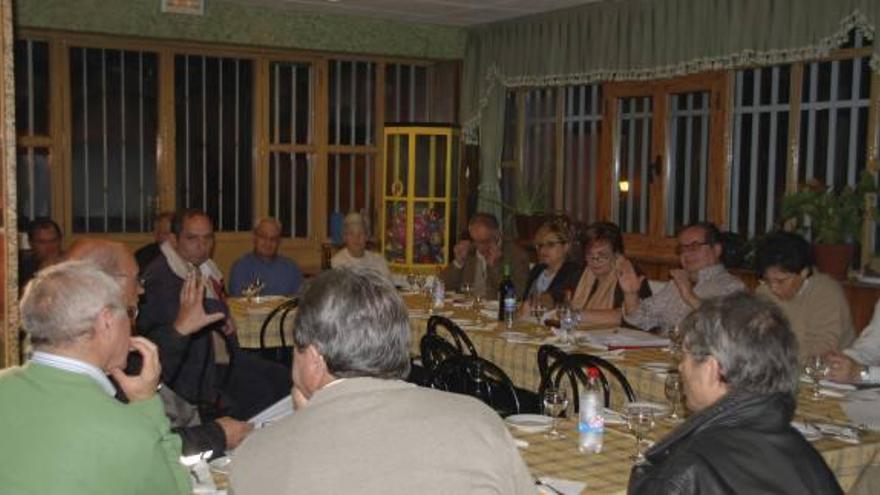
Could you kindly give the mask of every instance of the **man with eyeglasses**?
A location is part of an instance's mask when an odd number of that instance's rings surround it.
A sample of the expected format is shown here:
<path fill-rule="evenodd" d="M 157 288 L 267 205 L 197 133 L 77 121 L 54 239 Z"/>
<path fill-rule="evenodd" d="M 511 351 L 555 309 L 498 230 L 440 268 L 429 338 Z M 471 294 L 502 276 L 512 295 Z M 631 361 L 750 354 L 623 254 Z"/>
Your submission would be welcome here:
<path fill-rule="evenodd" d="M 521 293 L 525 288 L 529 272 L 528 255 L 513 242 L 503 242 L 499 223 L 495 216 L 489 213 L 481 212 L 475 214 L 470 220 L 468 226 L 468 239 L 460 239 L 453 248 L 454 260 L 439 275 L 448 290 L 459 291 L 463 285 L 470 285 L 473 294 L 488 300 L 498 298 L 497 291 L 502 279 L 502 268 L 505 263 L 510 265 L 510 277 L 516 289 Z"/>
<path fill-rule="evenodd" d="M 645 330 L 659 329 L 666 332 L 678 325 L 690 312 L 699 307 L 701 300 L 713 297 L 728 295 L 745 289 L 743 282 L 728 272 L 720 262 L 723 247 L 721 234 L 716 226 L 709 222 L 698 222 L 685 227 L 678 233 L 676 250 L 682 268 L 670 270 L 671 281 L 654 295 L 645 299 L 639 299 L 639 290 L 644 277 L 637 274 L 630 264 L 622 267 L 619 282 L 620 286 L 624 293 L 624 321 L 636 327 Z"/>
<path fill-rule="evenodd" d="M 202 422 L 196 407 L 187 402 L 168 387 L 162 387 L 159 392 L 166 414 L 171 422 L 173 432 L 179 434 L 182 440 L 182 453 L 187 456 L 211 450 L 218 455 L 229 449 L 235 448 L 253 428 L 250 424 L 227 416 L 208 422 Z M 115 279 L 120 286 L 126 303 L 129 318 L 133 323 L 139 315 L 138 302 L 140 295 L 144 293 L 143 280 L 140 276 L 136 259 L 122 243 L 98 239 L 80 238 L 72 244 L 66 255 L 66 259 L 92 262 L 103 271 Z M 184 291 L 186 300 L 182 302 L 180 312 L 186 313 L 183 318 L 205 324 L 212 319 L 205 314 L 202 304 L 202 297 L 200 291 Z M 129 354 L 128 369 L 136 368 L 143 363 L 136 354 Z M 119 398 L 126 401 L 129 399 L 121 392 Z"/>
<path fill-rule="evenodd" d="M 179 462 L 181 451 L 180 439 L 169 431 L 169 424 L 156 393 L 161 368 L 156 347 L 145 338 L 131 336 L 131 323 L 126 311 L 131 301 L 120 289 L 119 282 L 92 263 L 84 261 L 66 261 L 38 272 L 26 287 L 20 305 L 23 326 L 30 334 L 35 350 L 32 360 L 21 367 L 11 368 L 0 373 L 0 478 L 0 492 L 20 494 L 121 495 L 192 494 L 187 472 Z M 142 356 L 143 366 L 135 373 L 123 372 L 130 349 Z M 127 394 L 128 404 L 114 398 L 117 388 Z M 115 386 L 107 377 L 114 377 Z"/>

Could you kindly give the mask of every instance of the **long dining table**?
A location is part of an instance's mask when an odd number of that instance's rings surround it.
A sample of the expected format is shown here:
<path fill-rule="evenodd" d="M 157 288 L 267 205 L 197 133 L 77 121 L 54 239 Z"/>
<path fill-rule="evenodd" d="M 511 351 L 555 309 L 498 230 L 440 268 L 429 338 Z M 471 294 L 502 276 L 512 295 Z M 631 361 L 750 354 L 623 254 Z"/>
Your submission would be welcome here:
<path fill-rule="evenodd" d="M 535 478 L 548 476 L 584 484 L 583 495 L 625 493 L 632 464 L 629 458 L 635 447 L 635 439 L 623 424 L 607 424 L 603 448 L 601 454 L 584 454 L 578 451 L 576 424 L 563 418 L 559 428 L 567 434 L 565 439 L 549 439 L 542 433 L 525 433 L 511 427 L 511 433 L 528 446 L 519 450 Z M 558 343 L 557 338 L 546 328 L 531 318 L 518 319 L 510 329 L 485 313 L 481 316 L 471 308 L 457 303 L 462 297 L 450 293 L 445 305 L 431 311 L 449 318 L 466 332 L 480 356 L 493 362 L 508 374 L 517 387 L 537 392 L 541 379 L 537 363 L 538 348 L 545 343 Z M 879 482 L 875 478 L 880 478 L 880 433 L 862 429 L 857 443 L 849 443 L 825 436 L 813 442 L 834 473 L 846 493 L 856 487 Z M 602 355 L 617 366 L 626 377 L 639 400 L 666 404 L 662 362 L 673 368 L 673 356 L 664 348 L 638 348 L 609 353 L 598 352 L 593 348 L 576 345 L 570 351 Z M 259 328 L 264 318 L 279 301 L 274 300 L 248 301 L 240 298 L 231 304 L 233 317 L 236 321 L 242 346 L 248 348 L 259 348 Z M 810 399 L 807 386 L 802 389 L 795 418 L 806 422 L 850 425 L 838 398 Z M 412 356 L 419 356 L 419 342 L 426 332 L 429 314 L 426 297 L 415 294 L 405 294 L 404 299 L 410 309 Z M 677 425 L 667 420 L 659 420 L 649 438 L 660 439 Z M 612 391 L 612 408 L 620 408 L 623 399 L 619 389 Z M 582 328 L 578 332 L 589 332 L 599 328 Z M 518 339 L 509 339 L 512 330 Z M 268 344 L 277 345 L 275 336 Z"/>
<path fill-rule="evenodd" d="M 632 465 L 630 457 L 635 448 L 635 439 L 624 424 L 607 424 L 601 454 L 585 454 L 578 451 L 576 426 L 574 422 L 562 419 L 559 427 L 567 436 L 562 439 L 549 439 L 542 433 L 525 433 L 511 427 L 512 435 L 529 445 L 520 450 L 523 458 L 536 478 L 547 476 L 586 484 L 582 494 L 625 493 Z M 508 374 L 517 387 L 537 392 L 541 379 L 537 363 L 538 348 L 545 343 L 558 343 L 558 338 L 532 318 L 520 318 L 511 328 L 464 305 L 455 304 L 456 296 L 452 295 L 444 306 L 430 312 L 445 316 L 458 323 L 472 341 L 478 354 L 497 365 Z M 880 433 L 860 428 L 858 441 L 852 443 L 825 436 L 812 442 L 837 477 L 844 491 L 849 492 L 858 485 L 864 485 L 866 476 L 876 477 L 880 470 Z M 610 353 L 575 344 L 568 351 L 597 354 L 611 361 L 626 377 L 639 400 L 667 404 L 664 388 L 665 378 L 660 362 L 674 368 L 673 355 L 665 348 L 637 348 Z M 800 392 L 795 419 L 809 423 L 827 423 L 837 425 L 851 425 L 842 408 L 840 398 L 824 397 L 818 400 L 811 399 L 809 387 L 803 386 Z M 429 315 L 426 298 L 411 293 L 404 298 L 411 310 L 412 354 L 418 356 L 421 337 L 426 333 Z M 660 439 L 674 428 L 676 423 L 661 418 L 649 438 Z M 619 390 L 617 400 L 612 397 L 612 407 L 618 408 L 622 405 Z M 516 339 L 504 338 L 515 331 Z M 598 330 L 584 327 L 579 332 Z"/>

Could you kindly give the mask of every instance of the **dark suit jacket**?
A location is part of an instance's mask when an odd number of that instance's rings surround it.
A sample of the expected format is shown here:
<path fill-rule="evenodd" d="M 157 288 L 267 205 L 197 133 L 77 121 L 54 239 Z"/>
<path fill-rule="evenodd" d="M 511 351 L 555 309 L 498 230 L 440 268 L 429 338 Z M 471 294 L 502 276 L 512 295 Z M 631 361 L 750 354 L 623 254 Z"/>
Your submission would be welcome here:
<path fill-rule="evenodd" d="M 529 264 L 528 256 L 523 249 L 512 242 L 508 241 L 502 243 L 502 257 L 491 267 L 487 267 L 486 274 L 486 294 L 480 294 L 490 300 L 498 299 L 498 288 L 502 279 L 502 266 L 507 262 L 510 266 L 510 276 L 518 295 L 522 295 L 522 289 L 525 285 L 528 276 Z M 458 291 L 463 283 L 472 284 L 476 274 L 478 262 L 476 252 L 472 250 L 466 259 L 462 268 L 457 268 L 453 262 L 449 263 L 445 269 L 438 275 L 443 282 L 447 290 Z"/>
<path fill-rule="evenodd" d="M 222 333 L 223 321 L 215 323 L 188 336 L 182 336 L 174 329 L 173 324 L 179 310 L 179 295 L 184 281 L 173 273 L 164 256 L 158 256 L 142 275 L 145 280 L 145 292 L 140 299 L 140 312 L 137 322 L 137 327 L 140 333 L 157 344 L 162 368 L 162 380 L 189 403 L 197 405 L 212 403 L 218 398 L 218 391 L 224 378 L 218 371 L 215 360 L 211 333 L 216 330 Z M 204 306 L 207 313 L 222 311 L 228 315 L 228 308 L 221 301 L 205 298 Z M 232 356 L 238 344 L 232 339 L 226 339 Z"/>
<path fill-rule="evenodd" d="M 582 265 L 571 261 L 566 261 L 559 269 L 548 287 L 547 291 L 552 297 L 554 302 L 558 303 L 563 301 L 567 290 L 573 294 L 576 288 L 584 269 Z M 532 268 L 529 274 L 523 295 L 524 300 L 528 297 L 533 285 L 542 272 L 546 269 L 547 265 L 543 263 L 539 263 Z"/>

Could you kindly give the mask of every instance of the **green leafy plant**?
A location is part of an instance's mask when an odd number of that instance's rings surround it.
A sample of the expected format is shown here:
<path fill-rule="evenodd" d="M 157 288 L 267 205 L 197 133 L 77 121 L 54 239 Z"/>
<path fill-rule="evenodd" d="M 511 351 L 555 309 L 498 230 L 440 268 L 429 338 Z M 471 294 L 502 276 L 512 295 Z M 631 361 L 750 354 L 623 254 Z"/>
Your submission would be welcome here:
<path fill-rule="evenodd" d="M 782 198 L 780 223 L 784 223 L 793 220 L 798 231 L 804 234 L 810 233 L 815 244 L 839 244 L 855 242 L 861 238 L 862 227 L 865 218 L 874 218 L 874 208 L 867 206 L 866 195 L 878 192 L 876 180 L 870 172 L 863 171 L 855 188 L 848 186 L 837 189 L 829 187 L 817 180 L 812 180 L 800 186 L 798 191 Z M 809 225 L 804 221 L 809 218 Z"/>

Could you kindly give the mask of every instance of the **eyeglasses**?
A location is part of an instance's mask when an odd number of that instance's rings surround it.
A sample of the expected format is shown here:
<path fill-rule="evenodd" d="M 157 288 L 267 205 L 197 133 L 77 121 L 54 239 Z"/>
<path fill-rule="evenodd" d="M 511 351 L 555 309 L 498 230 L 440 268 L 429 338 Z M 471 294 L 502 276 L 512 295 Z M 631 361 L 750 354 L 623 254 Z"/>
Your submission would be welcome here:
<path fill-rule="evenodd" d="M 544 242 L 538 242 L 534 244 L 536 250 L 539 250 L 545 247 L 547 247 L 551 248 L 560 245 L 565 244 L 564 242 L 560 241 L 548 241 Z"/>
<path fill-rule="evenodd" d="M 136 306 L 131 306 L 126 309 L 127 316 L 128 314 L 129 319 L 134 320 L 136 320 L 139 314 L 139 308 Z"/>
<path fill-rule="evenodd" d="M 603 263 L 607 262 L 611 260 L 614 254 L 597 254 L 595 255 L 589 255 L 585 257 L 588 262 L 599 263 Z"/>
<path fill-rule="evenodd" d="M 679 244 L 676 248 L 676 254 L 680 254 L 688 252 L 692 252 L 696 251 L 702 247 L 711 244 L 707 241 L 702 241 L 700 242 L 695 242 L 688 244 Z"/>

